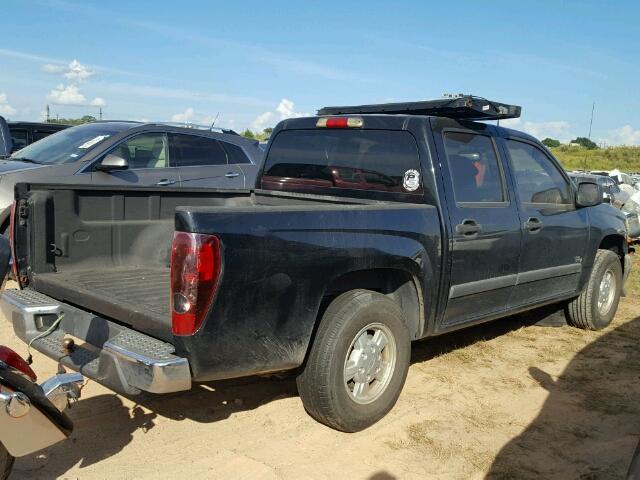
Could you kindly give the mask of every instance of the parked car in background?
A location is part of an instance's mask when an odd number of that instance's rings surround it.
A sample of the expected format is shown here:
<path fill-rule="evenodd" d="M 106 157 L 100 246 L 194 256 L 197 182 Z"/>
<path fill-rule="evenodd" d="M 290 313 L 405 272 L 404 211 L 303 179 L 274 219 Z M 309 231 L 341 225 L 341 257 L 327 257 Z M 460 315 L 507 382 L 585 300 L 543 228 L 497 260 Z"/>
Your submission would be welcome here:
<path fill-rule="evenodd" d="M 621 190 L 615 179 L 603 173 L 581 173 L 569 173 L 571 178 L 587 179 L 588 178 L 598 183 L 602 188 L 605 199 L 615 207 L 619 209 L 623 207 L 630 197 L 629 193 Z"/>
<path fill-rule="evenodd" d="M 9 154 L 26 146 L 47 137 L 52 134 L 70 127 L 70 125 L 51 123 L 35 122 L 9 121 L 7 123 L 9 131 L 9 135 L 12 141 L 11 150 L 4 154 Z M 0 156 L 2 154 L 0 149 Z"/>
<path fill-rule="evenodd" d="M 255 141 L 246 139 L 228 130 L 178 126 L 170 124 L 123 121 L 100 121 L 68 128 L 15 152 L 0 162 L 0 233 L 7 231 L 10 206 L 14 197 L 14 185 L 18 182 L 51 182 L 113 186 L 120 185 L 198 188 L 242 188 L 253 187 L 263 153 Z"/>

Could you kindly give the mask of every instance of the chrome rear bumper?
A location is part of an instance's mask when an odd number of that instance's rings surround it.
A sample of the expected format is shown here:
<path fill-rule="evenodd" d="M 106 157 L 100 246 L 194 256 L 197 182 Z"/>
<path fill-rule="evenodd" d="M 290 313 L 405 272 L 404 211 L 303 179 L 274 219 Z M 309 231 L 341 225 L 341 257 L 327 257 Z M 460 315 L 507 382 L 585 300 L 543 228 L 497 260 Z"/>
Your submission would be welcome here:
<path fill-rule="evenodd" d="M 174 355 L 174 346 L 78 308 L 58 301 L 41 293 L 28 289 L 24 290 L 6 289 L 1 296 L 0 307 L 6 319 L 12 323 L 15 334 L 22 340 L 27 343 L 46 331 L 60 315 L 64 313 L 64 318 L 52 333 L 33 342 L 32 347 L 63 365 L 116 391 L 134 395 L 143 391 L 155 393 L 167 393 L 191 389 L 191 375 L 188 360 Z M 65 338 L 71 338 L 75 341 L 72 349 L 65 348 Z"/>

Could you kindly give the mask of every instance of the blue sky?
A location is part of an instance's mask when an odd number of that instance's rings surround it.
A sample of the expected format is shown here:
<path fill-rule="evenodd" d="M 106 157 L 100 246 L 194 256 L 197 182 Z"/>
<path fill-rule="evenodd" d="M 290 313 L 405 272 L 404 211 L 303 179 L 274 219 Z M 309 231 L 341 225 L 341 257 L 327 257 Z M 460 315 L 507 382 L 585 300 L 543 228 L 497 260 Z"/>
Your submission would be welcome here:
<path fill-rule="evenodd" d="M 524 106 L 522 119 L 510 123 L 541 138 L 548 136 L 564 140 L 587 135 L 592 102 L 596 103 L 592 139 L 613 144 L 640 144 L 640 2 L 553 1 L 361 2 L 282 2 L 148 1 L 2 0 L 3 40 L 0 46 L 0 114 L 15 119 L 39 119 L 48 103 L 52 113 L 62 117 L 95 114 L 102 105 L 104 118 L 190 121 L 207 124 L 219 113 L 218 125 L 237 129 L 273 126 L 282 118 L 308 113 L 327 105 L 439 98 L 443 92 L 470 93 Z"/>

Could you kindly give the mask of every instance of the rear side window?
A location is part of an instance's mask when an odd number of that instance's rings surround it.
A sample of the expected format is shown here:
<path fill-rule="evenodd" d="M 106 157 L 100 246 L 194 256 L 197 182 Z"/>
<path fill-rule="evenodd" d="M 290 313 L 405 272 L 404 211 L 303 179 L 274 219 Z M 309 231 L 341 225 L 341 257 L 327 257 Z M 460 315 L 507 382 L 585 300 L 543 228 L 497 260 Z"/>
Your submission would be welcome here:
<path fill-rule="evenodd" d="M 34 142 L 42 139 L 56 132 L 54 131 L 40 130 L 34 130 L 33 133 L 33 138 Z"/>
<path fill-rule="evenodd" d="M 457 203 L 498 203 L 506 201 L 504 182 L 495 148 L 491 137 L 483 135 L 461 132 L 445 132 L 444 139 L 446 153 L 453 183 L 455 199 Z"/>
<path fill-rule="evenodd" d="M 28 143 L 28 134 L 27 130 L 23 129 L 10 129 L 10 133 L 13 143 L 13 149 L 18 150 L 25 147 Z"/>
<path fill-rule="evenodd" d="M 562 205 L 573 204 L 570 186 L 558 169 L 540 149 L 530 144 L 508 139 L 506 143 L 511 159 L 511 163 L 515 178 L 519 197 L 522 203 L 545 204 L 555 204 Z"/>
<path fill-rule="evenodd" d="M 210 138 L 193 135 L 169 134 L 169 138 L 171 158 L 175 160 L 178 166 L 182 167 L 199 166 L 206 166 L 227 165 L 227 156 L 225 151 L 217 140 Z"/>
<path fill-rule="evenodd" d="M 273 141 L 266 159 L 262 182 L 263 188 L 281 188 L 306 189 L 318 187 L 416 194 L 422 194 L 419 157 L 416 143 L 412 135 L 405 131 L 363 130 L 290 130 L 279 133 Z"/>
<path fill-rule="evenodd" d="M 228 162 L 231 164 L 246 164 L 251 162 L 247 156 L 244 152 L 239 146 L 226 142 L 221 142 L 228 155 Z"/>

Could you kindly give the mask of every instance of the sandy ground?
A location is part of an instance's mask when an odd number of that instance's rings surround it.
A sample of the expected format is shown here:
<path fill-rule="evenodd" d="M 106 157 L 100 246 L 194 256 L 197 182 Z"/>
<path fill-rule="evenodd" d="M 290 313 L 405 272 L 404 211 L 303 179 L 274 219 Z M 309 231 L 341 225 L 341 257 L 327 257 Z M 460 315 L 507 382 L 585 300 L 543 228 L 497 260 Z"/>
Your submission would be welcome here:
<path fill-rule="evenodd" d="M 531 318 L 513 317 L 485 326 L 414 344 L 412 363 L 405 388 L 395 408 L 386 418 L 361 434 L 341 434 L 313 421 L 304 411 L 292 379 L 254 378 L 196 386 L 190 393 L 125 399 L 90 381 L 84 390 L 82 399 L 68 412 L 77 426 L 70 440 L 16 462 L 13 479 L 66 478 L 94 479 L 203 478 L 273 479 L 278 478 L 312 479 L 499 478 L 623 478 L 640 433 L 640 300 L 624 298 L 613 325 L 602 332 L 586 332 L 568 327 L 533 327 Z M 25 350 L 5 321 L 0 321 L 0 340 L 24 354 Z M 41 379 L 56 372 L 56 364 L 36 353 L 34 366 Z"/>

